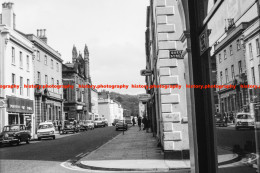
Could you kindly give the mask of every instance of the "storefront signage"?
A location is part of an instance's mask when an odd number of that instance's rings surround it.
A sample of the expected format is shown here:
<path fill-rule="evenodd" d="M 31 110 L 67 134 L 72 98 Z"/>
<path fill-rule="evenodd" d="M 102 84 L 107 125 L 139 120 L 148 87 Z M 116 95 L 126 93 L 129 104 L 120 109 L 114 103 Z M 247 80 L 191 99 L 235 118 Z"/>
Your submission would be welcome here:
<path fill-rule="evenodd" d="M 15 97 L 11 96 L 7 96 L 7 112 L 12 112 L 23 113 L 27 113 L 32 114 L 34 112 L 33 109 L 33 100 L 31 100 Z"/>
<path fill-rule="evenodd" d="M 154 73 L 153 72 L 152 70 L 145 69 L 140 71 L 141 76 L 150 76 Z"/>
<path fill-rule="evenodd" d="M 182 52 L 184 51 L 180 50 L 170 50 L 169 53 L 169 57 L 171 58 L 175 58 L 179 59 L 182 58 Z"/>

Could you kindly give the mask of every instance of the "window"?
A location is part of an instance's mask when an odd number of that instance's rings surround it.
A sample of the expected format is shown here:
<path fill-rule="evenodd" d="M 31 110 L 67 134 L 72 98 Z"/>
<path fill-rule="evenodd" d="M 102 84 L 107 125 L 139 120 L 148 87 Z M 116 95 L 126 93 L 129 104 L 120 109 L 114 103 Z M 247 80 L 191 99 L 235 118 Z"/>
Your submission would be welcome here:
<path fill-rule="evenodd" d="M 27 71 L 29 71 L 29 55 L 27 55 L 26 60 L 27 67 Z"/>
<path fill-rule="evenodd" d="M 56 63 L 57 73 L 59 70 L 59 66 L 58 62 Z"/>
<path fill-rule="evenodd" d="M 45 84 L 48 85 L 48 77 L 49 76 L 45 75 Z"/>
<path fill-rule="evenodd" d="M 228 74 L 228 69 L 226 67 L 225 71 L 226 83 L 230 82 L 229 81 Z"/>
<path fill-rule="evenodd" d="M 232 79 L 233 81 L 235 79 L 234 66 L 235 65 L 231 65 L 231 67 Z"/>
<path fill-rule="evenodd" d="M 231 44 L 229 48 L 230 50 L 230 55 L 233 55 L 233 50 L 231 49 L 233 49 Z"/>
<path fill-rule="evenodd" d="M 242 72 L 242 66 L 241 61 L 238 61 L 239 74 L 240 76 Z"/>
<path fill-rule="evenodd" d="M 253 58 L 252 44 L 250 42 L 249 45 L 249 52 L 250 60 L 254 59 Z"/>
<path fill-rule="evenodd" d="M 54 68 L 53 63 L 53 59 L 51 59 L 51 68 Z"/>
<path fill-rule="evenodd" d="M 227 59 L 226 52 L 226 50 L 224 50 L 224 59 Z"/>
<path fill-rule="evenodd" d="M 240 50 L 241 49 L 240 40 L 238 38 L 237 43 L 237 50 Z"/>
<path fill-rule="evenodd" d="M 51 78 L 51 85 L 54 85 L 54 78 Z M 52 87 L 52 91 L 54 92 L 54 87 Z"/>
<path fill-rule="evenodd" d="M 21 51 L 20 53 L 20 68 L 24 67 L 23 66 L 23 56 Z"/>
<path fill-rule="evenodd" d="M 37 84 L 40 85 L 41 85 L 41 75 L 39 71 L 37 73 Z"/>
<path fill-rule="evenodd" d="M 45 55 L 44 60 L 44 64 L 47 65 L 47 55 Z"/>
<path fill-rule="evenodd" d="M 254 67 L 251 68 L 252 80 L 252 84 L 255 85 L 255 76 Z"/>
<path fill-rule="evenodd" d="M 220 85 L 224 84 L 223 83 L 223 75 L 221 70 L 220 75 Z"/>
<path fill-rule="evenodd" d="M 221 63 L 222 62 L 221 55 L 220 53 L 219 55 L 219 63 Z"/>
<path fill-rule="evenodd" d="M 260 55 L 260 48 L 259 39 L 256 39 L 256 45 L 257 55 Z"/>
<path fill-rule="evenodd" d="M 59 80 L 57 80 L 57 86 L 59 86 Z M 58 94 L 59 93 L 59 89 L 57 89 Z"/>
<path fill-rule="evenodd" d="M 40 51 L 37 51 L 37 60 L 40 61 Z"/>
<path fill-rule="evenodd" d="M 67 95 L 67 89 L 63 89 L 63 98 L 66 102 L 68 100 Z"/>
<path fill-rule="evenodd" d="M 29 89 L 30 82 L 28 78 L 27 80 L 27 95 L 29 98 L 30 94 L 30 87 Z"/>
<path fill-rule="evenodd" d="M 20 77 L 20 95 L 23 95 L 23 77 Z"/>
<path fill-rule="evenodd" d="M 16 81 L 15 74 L 12 73 L 12 85 L 15 85 Z M 15 93 L 15 87 L 12 88 L 12 93 Z"/>
<path fill-rule="evenodd" d="M 15 64 L 15 49 L 16 48 L 12 47 L 12 64 Z"/>

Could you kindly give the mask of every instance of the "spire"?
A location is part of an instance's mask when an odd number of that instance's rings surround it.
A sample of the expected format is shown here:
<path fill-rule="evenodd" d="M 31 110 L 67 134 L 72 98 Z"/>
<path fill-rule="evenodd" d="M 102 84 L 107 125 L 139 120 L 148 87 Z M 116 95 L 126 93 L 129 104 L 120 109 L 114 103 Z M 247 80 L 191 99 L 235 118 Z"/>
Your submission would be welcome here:
<path fill-rule="evenodd" d="M 72 61 L 73 63 L 76 62 L 76 59 L 78 55 L 77 50 L 75 46 L 76 45 L 73 45 L 72 54 Z"/>
<path fill-rule="evenodd" d="M 89 53 L 87 45 L 85 43 L 84 54 L 84 59 L 89 59 Z"/>

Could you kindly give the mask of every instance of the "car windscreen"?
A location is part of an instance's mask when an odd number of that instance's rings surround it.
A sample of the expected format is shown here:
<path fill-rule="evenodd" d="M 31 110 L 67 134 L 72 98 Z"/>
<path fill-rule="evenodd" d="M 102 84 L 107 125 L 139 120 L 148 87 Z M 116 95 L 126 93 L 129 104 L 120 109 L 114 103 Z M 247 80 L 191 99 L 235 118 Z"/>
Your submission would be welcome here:
<path fill-rule="evenodd" d="M 4 131 L 19 131 L 19 126 L 5 126 L 3 130 Z"/>
<path fill-rule="evenodd" d="M 252 116 L 247 114 L 239 114 L 238 116 L 237 114 L 237 119 L 252 119 Z"/>
<path fill-rule="evenodd" d="M 39 129 L 42 129 L 53 128 L 53 125 L 51 124 L 43 124 L 45 125 L 41 125 L 40 124 Z"/>

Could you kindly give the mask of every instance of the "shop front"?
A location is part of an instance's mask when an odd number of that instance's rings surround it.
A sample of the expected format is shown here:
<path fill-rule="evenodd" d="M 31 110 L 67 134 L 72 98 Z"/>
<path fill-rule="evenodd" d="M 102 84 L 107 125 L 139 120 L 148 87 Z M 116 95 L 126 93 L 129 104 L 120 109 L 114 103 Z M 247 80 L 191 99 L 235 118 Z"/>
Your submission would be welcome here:
<path fill-rule="evenodd" d="M 34 114 L 33 104 L 33 100 L 25 99 L 12 96 L 7 96 L 7 106 L 6 108 L 8 120 L 8 125 L 17 124 L 22 124 L 26 126 L 28 130 L 30 130 L 31 131 L 31 135 L 33 136 L 33 132 L 32 130 L 34 125 L 34 117 L 33 112 Z"/>

